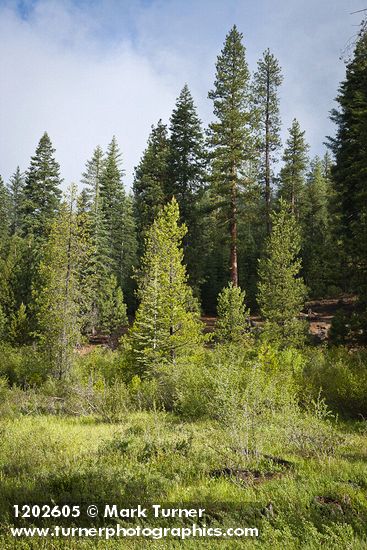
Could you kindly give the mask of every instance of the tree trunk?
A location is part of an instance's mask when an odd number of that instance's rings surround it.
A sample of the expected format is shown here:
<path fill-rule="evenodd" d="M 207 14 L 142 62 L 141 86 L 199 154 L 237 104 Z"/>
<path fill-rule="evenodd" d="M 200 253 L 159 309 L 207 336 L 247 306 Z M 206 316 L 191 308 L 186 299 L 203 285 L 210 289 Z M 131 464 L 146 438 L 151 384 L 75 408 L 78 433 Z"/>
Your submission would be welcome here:
<path fill-rule="evenodd" d="M 238 274 L 237 251 L 237 192 L 236 171 L 234 166 L 232 169 L 231 202 L 230 225 L 231 246 L 230 247 L 230 273 L 232 282 L 234 287 L 238 287 Z"/>
<path fill-rule="evenodd" d="M 267 76 L 267 96 L 266 109 L 265 132 L 265 197 L 266 219 L 266 224 L 267 234 L 269 235 L 271 231 L 270 208 L 271 193 L 270 182 L 270 133 L 269 122 L 269 102 L 270 90 L 269 73 Z"/>

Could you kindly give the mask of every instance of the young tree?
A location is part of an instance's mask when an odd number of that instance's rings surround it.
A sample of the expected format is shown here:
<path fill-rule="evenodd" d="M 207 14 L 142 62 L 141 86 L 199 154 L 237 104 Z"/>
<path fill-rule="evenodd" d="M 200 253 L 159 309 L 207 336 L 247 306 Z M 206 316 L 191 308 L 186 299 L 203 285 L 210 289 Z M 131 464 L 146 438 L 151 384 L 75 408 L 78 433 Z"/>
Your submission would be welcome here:
<path fill-rule="evenodd" d="M 30 340 L 29 327 L 29 323 L 27 315 L 26 307 L 22 302 L 19 307 L 17 311 L 11 316 L 8 333 L 8 337 L 11 343 L 19 345 L 24 345 L 28 344 Z"/>
<path fill-rule="evenodd" d="M 10 230 L 12 235 L 19 233 L 21 229 L 22 219 L 21 215 L 22 209 L 22 204 L 24 197 L 24 185 L 25 183 L 24 176 L 21 172 L 19 166 L 18 166 L 16 170 L 10 179 L 8 187 L 9 192 L 10 196 Z"/>
<path fill-rule="evenodd" d="M 203 275 L 204 244 L 203 240 L 204 226 L 203 206 L 202 201 L 204 189 L 205 164 L 204 138 L 201 126 L 191 94 L 187 85 L 185 85 L 178 98 L 170 120 L 170 143 L 168 159 L 168 179 L 165 194 L 168 199 L 175 197 L 179 205 L 181 217 L 181 221 L 187 225 L 188 231 L 184 239 L 184 252 L 190 283 L 194 287 L 198 287 Z"/>
<path fill-rule="evenodd" d="M 338 128 L 334 139 L 329 138 L 329 144 L 335 158 L 335 164 L 332 170 L 332 176 L 336 194 L 336 211 L 338 223 L 338 236 L 342 241 L 345 257 L 343 268 L 345 277 L 349 282 L 349 289 L 358 291 L 362 299 L 367 303 L 367 174 L 366 166 L 367 148 L 367 34 L 363 28 L 354 50 L 354 54 L 347 66 L 346 77 L 339 87 L 339 92 L 336 99 L 340 107 L 332 111 L 331 118 Z"/>
<path fill-rule="evenodd" d="M 218 317 L 215 331 L 216 335 L 220 341 L 229 342 L 240 342 L 249 326 L 248 320 L 249 310 L 246 309 L 245 300 L 245 292 L 240 289 L 240 287 L 234 287 L 231 281 L 225 289 L 224 287 L 218 298 L 217 313 Z"/>
<path fill-rule="evenodd" d="M 264 183 L 265 208 L 267 233 L 269 236 L 271 228 L 270 222 L 273 170 L 272 165 L 277 159 L 277 152 L 281 146 L 280 131 L 281 123 L 280 119 L 278 89 L 281 84 L 283 79 L 278 61 L 268 48 L 258 62 L 257 71 L 254 76 L 252 89 L 254 105 L 257 111 L 257 116 L 259 128 L 260 162 L 260 176 Z"/>
<path fill-rule="evenodd" d="M 184 225 L 179 225 L 179 208 L 176 200 L 172 199 L 162 210 L 149 230 L 146 239 L 146 249 L 142 261 L 142 268 L 138 283 L 138 297 L 140 301 L 134 324 L 130 332 L 130 336 L 136 367 L 140 373 L 153 370 L 156 365 L 165 362 L 175 362 L 176 358 L 191 353 L 202 341 L 202 329 L 192 292 L 187 282 L 186 270 L 183 261 L 182 240 L 187 230 Z"/>
<path fill-rule="evenodd" d="M 40 345 L 48 360 L 52 372 L 59 380 L 68 372 L 73 363 L 74 349 L 80 337 L 79 290 L 77 276 L 77 265 L 79 253 L 76 239 L 77 232 L 75 211 L 76 191 L 72 186 L 68 199 L 61 204 L 59 213 L 52 224 L 48 241 L 45 243 L 41 261 L 38 268 L 37 281 L 33 288 L 33 300 L 38 325 L 37 330 L 37 335 Z"/>
<path fill-rule="evenodd" d="M 31 163 L 26 175 L 24 190 L 24 199 L 22 202 L 22 218 L 23 232 L 25 236 L 33 235 L 37 241 L 43 242 L 47 236 L 50 226 L 59 208 L 61 193 L 59 186 L 61 182 L 59 165 L 56 161 L 54 157 L 55 150 L 47 133 L 45 132 L 40 140 L 34 156 L 31 159 Z"/>
<path fill-rule="evenodd" d="M 212 163 L 212 195 L 216 202 L 216 207 L 220 209 L 228 225 L 230 240 L 230 276 L 234 286 L 238 286 L 237 232 L 238 220 L 238 207 L 239 193 L 246 180 L 245 174 L 246 162 L 253 158 L 254 150 L 251 127 L 252 117 L 249 107 L 250 92 L 249 87 L 249 72 L 245 57 L 245 49 L 242 43 L 242 35 L 234 25 L 226 37 L 223 49 L 218 57 L 216 65 L 216 77 L 213 90 L 209 92 L 209 98 L 213 100 L 216 121 L 210 124 L 210 140 Z"/>
<path fill-rule="evenodd" d="M 302 279 L 299 275 L 301 268 L 301 262 L 299 255 L 301 244 L 301 237 L 299 225 L 294 215 L 289 210 L 289 204 L 281 200 L 279 212 L 272 215 L 272 231 L 267 241 L 266 248 L 266 255 L 259 260 L 258 302 L 262 316 L 266 320 L 265 333 L 283 345 L 292 344 L 301 344 L 304 340 L 304 330 L 303 323 L 299 319 L 299 315 L 303 307 L 306 296 L 306 287 Z"/>
<path fill-rule="evenodd" d="M 110 277 L 105 280 L 99 299 L 100 319 L 100 330 L 104 333 L 110 335 L 128 323 L 126 307 L 122 290 L 118 283 L 116 278 L 114 275 L 110 275 Z"/>
<path fill-rule="evenodd" d="M 135 176 L 133 184 L 134 200 L 134 209 L 137 231 L 139 238 L 139 249 L 142 250 L 146 232 L 158 214 L 159 210 L 165 204 L 165 191 L 168 185 L 168 165 L 169 143 L 167 128 L 160 119 L 156 127 L 152 126 L 151 132 L 148 141 L 147 147 L 137 168 L 135 168 Z"/>
<path fill-rule="evenodd" d="M 284 164 L 280 173 L 280 181 L 279 196 L 286 201 L 290 205 L 292 213 L 299 219 L 301 214 L 303 193 L 304 189 L 306 172 L 308 161 L 307 152 L 309 148 L 305 141 L 305 132 L 301 130 L 298 120 L 294 119 L 289 130 L 289 134 L 283 156 L 283 160 Z"/>

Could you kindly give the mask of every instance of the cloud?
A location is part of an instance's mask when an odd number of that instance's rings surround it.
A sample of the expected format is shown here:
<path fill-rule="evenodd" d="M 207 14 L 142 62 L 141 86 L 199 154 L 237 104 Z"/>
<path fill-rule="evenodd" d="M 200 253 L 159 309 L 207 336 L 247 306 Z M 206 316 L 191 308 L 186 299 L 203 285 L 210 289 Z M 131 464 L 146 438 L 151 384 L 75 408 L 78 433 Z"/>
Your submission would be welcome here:
<path fill-rule="evenodd" d="M 206 95 L 213 83 L 216 57 L 221 49 L 225 35 L 234 22 L 243 33 L 250 67 L 255 70 L 256 61 L 268 45 L 279 59 L 285 76 L 281 94 L 281 106 L 284 130 L 284 137 L 293 117 L 297 117 L 305 129 L 313 154 L 322 152 L 324 137 L 333 130 L 328 118 L 338 84 L 344 73 L 344 66 L 338 59 L 341 49 L 354 31 L 352 25 L 356 20 L 345 20 L 350 8 L 346 8 L 344 0 L 297 2 L 293 0 L 260 0 L 256 3 L 248 0 L 139 0 L 33 0 L 20 3 L 4 2 L 0 8 L 0 72 L 2 79 L 0 90 L 0 173 L 7 179 L 18 164 L 25 170 L 43 131 L 47 130 L 51 136 L 66 184 L 79 180 L 84 164 L 98 143 L 105 149 L 112 136 L 116 135 L 123 153 L 127 184 L 131 184 L 133 168 L 138 162 L 145 145 L 151 125 L 161 118 L 167 122 L 179 92 L 185 82 L 189 84 L 205 125 L 210 120 L 212 107 Z"/>

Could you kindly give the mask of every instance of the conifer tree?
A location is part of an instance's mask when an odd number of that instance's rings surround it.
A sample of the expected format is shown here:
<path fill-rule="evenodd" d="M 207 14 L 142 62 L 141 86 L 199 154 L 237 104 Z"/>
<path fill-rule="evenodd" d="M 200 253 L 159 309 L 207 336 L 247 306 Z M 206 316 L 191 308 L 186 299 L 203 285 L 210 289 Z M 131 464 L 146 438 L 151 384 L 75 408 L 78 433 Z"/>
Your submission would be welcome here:
<path fill-rule="evenodd" d="M 33 301 L 38 325 L 36 334 L 39 341 L 41 350 L 45 353 L 52 372 L 60 380 L 69 370 L 73 363 L 74 349 L 80 338 L 79 290 L 77 276 L 77 265 L 79 256 L 75 210 L 76 192 L 75 187 L 71 187 L 69 198 L 61 204 L 59 213 L 52 223 L 51 230 L 48 241 L 45 243 L 41 261 L 38 268 L 38 275 L 33 287 Z"/>
<path fill-rule="evenodd" d="M 282 345 L 304 343 L 304 324 L 299 319 L 299 314 L 303 308 L 306 295 L 306 287 L 300 274 L 301 262 L 299 256 L 301 244 L 301 235 L 299 225 L 293 213 L 289 211 L 290 205 L 281 199 L 279 212 L 272 214 L 272 230 L 266 244 L 266 254 L 259 262 L 258 302 L 262 316 L 266 320 L 265 333 L 272 339 L 276 340 Z"/>
<path fill-rule="evenodd" d="M 280 173 L 280 183 L 279 196 L 285 200 L 290 205 L 292 213 L 299 219 L 301 214 L 303 194 L 304 190 L 306 170 L 308 162 L 307 152 L 309 148 L 305 141 L 305 132 L 301 130 L 298 120 L 294 119 L 289 130 L 289 134 L 283 156 L 283 166 Z"/>
<path fill-rule="evenodd" d="M 100 231 L 105 230 L 107 234 L 107 239 L 109 251 L 108 255 L 111 259 L 111 269 L 123 291 L 132 297 L 130 279 L 136 260 L 136 240 L 135 227 L 133 219 L 130 199 L 126 195 L 122 180 L 123 172 L 121 168 L 121 156 L 115 136 L 108 147 L 104 164 L 100 189 L 101 207 L 101 212 L 102 218 L 99 222 L 100 226 Z"/>
<path fill-rule="evenodd" d="M 357 290 L 367 304 L 367 173 L 366 169 L 367 145 L 367 34 L 363 27 L 356 45 L 353 56 L 347 66 L 345 81 L 341 83 L 337 98 L 338 108 L 332 111 L 331 118 L 338 128 L 334 139 L 329 138 L 329 144 L 335 158 L 335 164 L 332 170 L 332 176 L 336 194 L 336 218 L 338 222 L 338 236 L 342 241 L 345 256 L 343 264 L 345 279 L 349 281 L 349 290 Z"/>
<path fill-rule="evenodd" d="M 85 196 L 87 204 L 96 216 L 101 208 L 100 194 L 104 165 L 104 155 L 100 146 L 97 146 L 94 151 L 91 159 L 86 162 L 85 170 L 82 176 L 81 183 L 85 186 L 86 192 Z"/>
<path fill-rule="evenodd" d="M 273 170 L 272 165 L 277 159 L 276 154 L 281 145 L 280 134 L 281 123 L 280 119 L 278 89 L 283 80 L 280 67 L 278 61 L 268 48 L 263 54 L 263 57 L 259 60 L 252 87 L 253 99 L 256 111 L 259 128 L 260 164 L 260 175 L 264 185 L 265 207 L 267 234 L 270 234 L 270 221 L 272 190 Z"/>
<path fill-rule="evenodd" d="M 161 208 L 165 202 L 165 191 L 168 185 L 168 165 L 169 143 L 167 128 L 159 119 L 157 126 L 152 126 L 151 132 L 148 141 L 147 147 L 144 152 L 139 164 L 135 169 L 135 176 L 133 184 L 134 200 L 134 208 L 137 231 L 139 238 L 139 250 L 142 250 L 144 240 L 144 236 L 147 230 L 153 222 Z"/>
<path fill-rule="evenodd" d="M 329 209 L 329 191 L 330 187 L 324 173 L 324 167 L 322 162 L 317 156 L 312 162 L 310 171 L 305 188 L 304 197 L 304 210 L 302 218 L 303 232 L 303 242 L 302 246 L 303 268 L 305 281 L 310 290 L 311 296 L 318 298 L 324 296 L 327 291 L 328 285 L 332 282 L 331 271 L 331 254 L 334 254 L 331 238 L 331 223 Z"/>
<path fill-rule="evenodd" d="M 187 225 L 188 231 L 184 239 L 184 253 L 191 286 L 198 287 L 203 275 L 204 242 L 203 237 L 204 231 L 203 200 L 205 169 L 204 137 L 201 126 L 191 94 L 187 85 L 185 85 L 178 98 L 170 120 L 170 143 L 168 161 L 168 184 L 165 194 L 168 199 L 175 197 L 178 202 L 181 216 L 181 221 Z"/>
<path fill-rule="evenodd" d="M 24 345 L 28 344 L 30 340 L 30 336 L 29 323 L 27 315 L 26 307 L 22 302 L 19 307 L 17 311 L 11 316 L 8 333 L 8 337 L 11 343 L 19 345 Z"/>
<path fill-rule="evenodd" d="M 38 240 L 43 241 L 47 236 L 50 225 L 58 210 L 60 201 L 61 193 L 59 186 L 61 182 L 59 166 L 54 157 L 55 150 L 46 131 L 41 138 L 26 175 L 24 190 L 24 199 L 22 202 L 22 217 L 23 233 L 27 236 L 31 234 Z"/>
<path fill-rule="evenodd" d="M 187 281 L 186 271 L 183 260 L 182 240 L 187 230 L 185 225 L 179 225 L 179 208 L 176 200 L 172 199 L 161 211 L 149 230 L 146 239 L 146 247 L 142 262 L 141 274 L 138 281 L 138 297 L 140 302 L 133 327 L 130 332 L 130 338 L 137 371 L 141 373 L 148 371 L 152 372 L 157 364 L 168 362 L 175 362 L 176 358 L 191 353 L 202 341 L 202 330 L 198 315 L 196 304 Z"/>
<path fill-rule="evenodd" d="M 9 234 L 10 219 L 9 215 L 10 199 L 9 193 L 5 185 L 1 176 L 0 177 L 0 240 L 2 244 Z"/>
<path fill-rule="evenodd" d="M 231 279 L 234 286 L 238 286 L 237 234 L 238 224 L 238 207 L 239 193 L 246 180 L 245 175 L 246 164 L 253 156 L 254 150 L 251 129 L 252 116 L 249 105 L 250 94 L 249 85 L 249 72 L 245 56 L 245 49 L 242 43 L 242 35 L 234 25 L 226 37 L 223 49 L 217 59 L 216 68 L 216 77 L 213 90 L 209 92 L 209 98 L 213 100 L 216 121 L 210 124 L 210 145 L 212 149 L 212 165 L 213 197 L 218 198 L 217 205 L 221 210 L 228 225 L 230 240 L 230 267 Z"/>
<path fill-rule="evenodd" d="M 104 282 L 102 291 L 99 297 L 100 319 L 100 330 L 104 333 L 110 335 L 123 326 L 127 324 L 127 318 L 126 307 L 122 290 L 118 283 L 116 278 L 114 275 L 110 275 Z"/>
<path fill-rule="evenodd" d="M 18 166 L 16 170 L 10 179 L 8 188 L 10 196 L 10 230 L 12 235 L 20 232 L 22 223 L 22 218 L 21 214 L 22 210 L 22 204 L 24 196 L 24 176 L 21 172 L 19 166 Z"/>
<path fill-rule="evenodd" d="M 216 335 L 220 341 L 227 342 L 240 342 L 249 326 L 248 319 L 249 312 L 246 308 L 245 301 L 245 292 L 240 289 L 240 287 L 234 287 L 232 282 L 230 282 L 227 287 L 223 288 L 222 292 L 218 295 L 217 313 L 218 317 L 216 327 Z"/>

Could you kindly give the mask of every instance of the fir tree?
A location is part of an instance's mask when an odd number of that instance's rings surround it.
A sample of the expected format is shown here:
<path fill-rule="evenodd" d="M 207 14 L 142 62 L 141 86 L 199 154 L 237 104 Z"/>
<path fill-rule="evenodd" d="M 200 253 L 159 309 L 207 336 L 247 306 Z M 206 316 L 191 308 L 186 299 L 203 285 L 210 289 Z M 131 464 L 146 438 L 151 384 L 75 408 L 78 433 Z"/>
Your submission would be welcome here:
<path fill-rule="evenodd" d="M 300 278 L 301 262 L 299 256 L 301 244 L 301 235 L 299 225 L 294 215 L 289 211 L 290 205 L 281 199 L 279 212 L 272 215 L 272 231 L 267 240 L 265 257 L 260 259 L 259 266 L 258 302 L 262 316 L 266 321 L 265 332 L 270 338 L 279 341 L 280 345 L 299 344 L 304 341 L 304 328 L 302 323 L 299 319 L 299 315 L 304 306 L 306 294 L 306 288 L 301 276 Z"/>
<path fill-rule="evenodd" d="M 257 71 L 254 76 L 253 89 L 253 99 L 257 114 L 259 127 L 260 147 L 260 176 L 264 183 L 265 206 L 267 234 L 270 234 L 270 219 L 272 190 L 273 170 L 272 165 L 277 159 L 276 154 L 281 145 L 280 134 L 280 130 L 281 124 L 280 119 L 278 89 L 283 80 L 280 67 L 278 62 L 268 48 L 258 62 Z"/>
<path fill-rule="evenodd" d="M 15 172 L 10 179 L 9 185 L 8 187 L 10 195 L 10 230 L 12 235 L 20 232 L 22 223 L 22 205 L 24 197 L 24 185 L 25 183 L 24 176 L 21 172 L 19 166 L 18 166 Z"/>
<path fill-rule="evenodd" d="M 342 241 L 345 256 L 343 264 L 345 279 L 349 281 L 349 289 L 358 291 L 363 299 L 367 303 L 367 175 L 366 167 L 367 147 L 367 32 L 363 29 L 356 44 L 353 57 L 347 65 L 346 78 L 340 85 L 337 100 L 339 107 L 332 111 L 331 118 L 338 128 L 335 139 L 329 138 L 329 144 L 335 158 L 335 164 L 332 170 L 332 176 L 336 194 L 335 201 L 338 224 L 338 236 Z"/>
<path fill-rule="evenodd" d="M 322 162 L 317 156 L 311 164 L 311 168 L 305 188 L 304 197 L 304 210 L 302 218 L 303 232 L 302 257 L 303 257 L 304 275 L 305 281 L 310 290 L 312 296 L 318 298 L 324 296 L 327 291 L 328 285 L 332 282 L 331 271 L 331 253 L 334 254 L 331 238 L 331 223 L 329 209 L 329 185 L 324 173 L 324 167 Z"/>
<path fill-rule="evenodd" d="M 203 238 L 204 226 L 203 206 L 202 202 L 204 189 L 205 167 L 204 139 L 200 121 L 197 115 L 192 96 L 186 84 L 178 98 L 170 120 L 170 144 L 168 160 L 168 186 L 165 193 L 168 198 L 175 197 L 179 205 L 181 217 L 181 222 L 187 224 L 188 230 L 184 240 L 184 254 L 191 285 L 197 288 L 203 276 L 204 242 Z"/>
<path fill-rule="evenodd" d="M 146 249 L 142 261 L 142 268 L 138 283 L 138 297 L 140 301 L 134 324 L 130 332 L 130 336 L 135 362 L 138 372 L 142 373 L 153 370 L 156 365 L 165 362 L 174 362 L 177 357 L 189 354 L 195 349 L 202 340 L 202 330 L 196 306 L 191 289 L 187 283 L 187 277 L 183 259 L 182 240 L 187 230 L 184 225 L 179 225 L 179 208 L 176 200 L 172 199 L 162 210 L 148 232 L 146 240 Z"/>
<path fill-rule="evenodd" d="M 58 210 L 60 201 L 61 193 L 59 186 L 61 182 L 59 166 L 54 157 L 55 150 L 46 131 L 41 138 L 26 175 L 24 190 L 24 199 L 22 202 L 22 217 L 23 231 L 26 236 L 32 234 L 38 240 L 44 240 L 47 236 L 50 225 Z"/>
<path fill-rule="evenodd" d="M 62 203 L 59 212 L 52 225 L 49 240 L 45 243 L 41 261 L 38 268 L 38 276 L 33 288 L 33 298 L 37 321 L 37 336 L 41 349 L 45 354 L 53 374 L 60 379 L 69 371 L 73 363 L 74 349 L 80 338 L 79 290 L 77 276 L 77 266 L 79 254 L 78 247 L 75 208 L 76 195 L 75 188 L 71 188 L 68 200 Z"/>
<path fill-rule="evenodd" d="M 106 230 L 109 251 L 108 255 L 111 260 L 111 271 L 116 276 L 118 283 L 124 291 L 132 298 L 130 279 L 136 260 L 136 237 L 131 205 L 131 201 L 126 195 L 122 180 L 123 172 L 121 168 L 121 155 L 115 138 L 113 138 L 108 148 L 104 165 L 100 189 L 101 207 L 101 218 L 99 221 L 100 232 Z"/>
<path fill-rule="evenodd" d="M 307 152 L 309 148 L 305 141 L 305 132 L 301 130 L 298 120 L 294 119 L 292 125 L 289 129 L 289 134 L 283 156 L 283 160 L 284 164 L 280 173 L 280 183 L 279 196 L 289 203 L 292 212 L 299 219 L 302 207 L 302 201 L 305 182 L 305 178 L 308 161 Z"/>
<path fill-rule="evenodd" d="M 222 290 L 218 297 L 217 313 L 218 317 L 216 327 L 216 335 L 220 341 L 227 342 L 240 342 L 248 329 L 248 318 L 249 312 L 246 308 L 245 301 L 245 292 L 240 289 L 240 287 L 234 287 L 232 282 Z"/>
<path fill-rule="evenodd" d="M 245 165 L 253 156 L 253 143 L 251 137 L 251 124 L 252 119 L 249 107 L 249 72 L 245 57 L 245 49 L 242 43 L 242 35 L 234 25 L 226 37 L 223 49 L 217 60 L 216 67 L 216 77 L 213 90 L 209 94 L 209 98 L 213 100 L 216 119 L 210 126 L 210 145 L 212 149 L 212 163 L 213 197 L 218 198 L 217 205 L 222 212 L 228 226 L 230 241 L 230 267 L 231 279 L 234 286 L 238 286 L 237 234 L 239 192 L 245 181 Z"/>
<path fill-rule="evenodd" d="M 146 150 L 144 152 L 139 164 L 135 170 L 135 176 L 133 184 L 135 217 L 136 221 L 137 232 L 139 236 L 139 249 L 142 250 L 144 240 L 144 236 L 147 230 L 153 222 L 161 208 L 165 202 L 165 191 L 168 186 L 168 165 L 169 143 L 167 128 L 160 119 L 156 127 L 152 126 Z"/>
<path fill-rule="evenodd" d="M 82 175 L 81 183 L 86 187 L 86 194 L 85 196 L 87 204 L 96 216 L 101 209 L 100 193 L 102 182 L 104 163 L 104 155 L 100 146 L 97 146 L 94 151 L 91 159 L 87 161 L 84 173 Z"/>

